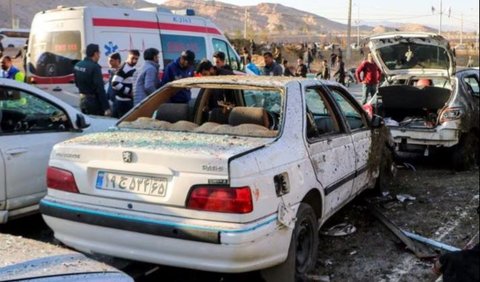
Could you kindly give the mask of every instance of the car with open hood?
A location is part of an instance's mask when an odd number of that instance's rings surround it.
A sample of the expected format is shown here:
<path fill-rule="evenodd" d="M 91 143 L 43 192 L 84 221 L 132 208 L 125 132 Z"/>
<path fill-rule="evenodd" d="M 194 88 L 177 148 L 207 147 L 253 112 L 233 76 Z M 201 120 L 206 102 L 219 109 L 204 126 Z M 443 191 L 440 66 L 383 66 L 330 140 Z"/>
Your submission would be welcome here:
<path fill-rule="evenodd" d="M 82 251 L 98 253 L 152 263 L 219 272 L 243 272 L 272 267 L 293 259 L 295 267 L 288 275 L 305 275 L 316 263 L 319 227 L 333 214 L 362 191 L 375 185 L 379 172 L 379 137 L 373 132 L 381 128 L 381 117 L 369 119 L 358 103 L 343 86 L 333 82 L 282 77 L 217 76 L 197 78 L 189 78 L 173 81 L 149 96 L 118 121 L 116 129 L 77 138 L 56 145 L 52 153 L 47 174 L 48 195 L 41 201 L 41 211 L 46 222 L 53 230 L 56 238 L 67 245 Z M 186 104 L 168 104 L 169 97 L 184 89 L 199 92 L 196 101 Z"/>
<path fill-rule="evenodd" d="M 101 117 L 86 116 L 79 111 L 53 96 L 33 86 L 8 79 L 0 79 L 0 224 L 12 219 L 32 213 L 38 212 L 38 203 L 46 193 L 46 187 L 45 174 L 51 150 L 54 144 L 75 137 L 88 133 L 103 130 L 115 124 L 116 119 Z"/>
<path fill-rule="evenodd" d="M 470 69 L 456 70 L 454 54 L 447 40 L 438 34 L 428 33 L 391 33 L 374 36 L 370 38 L 369 46 L 375 61 L 382 70 L 386 80 L 379 88 L 377 94 L 370 102 L 378 114 L 384 117 L 386 124 L 390 130 L 399 151 L 422 151 L 427 157 L 432 149 L 446 149 L 451 154 L 453 167 L 459 170 L 467 169 L 478 162 L 479 118 L 479 74 L 478 69 Z"/>

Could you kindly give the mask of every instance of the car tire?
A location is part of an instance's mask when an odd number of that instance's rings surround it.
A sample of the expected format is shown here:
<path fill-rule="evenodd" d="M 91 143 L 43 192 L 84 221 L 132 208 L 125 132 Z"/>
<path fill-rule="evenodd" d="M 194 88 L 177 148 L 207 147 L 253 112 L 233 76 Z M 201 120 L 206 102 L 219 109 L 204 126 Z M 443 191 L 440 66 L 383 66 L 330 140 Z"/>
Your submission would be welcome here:
<path fill-rule="evenodd" d="M 301 203 L 297 212 L 295 226 L 291 237 L 290 244 L 286 261 L 279 265 L 261 271 L 262 277 L 266 282 L 280 282 L 307 281 L 307 276 L 314 267 L 316 263 L 318 254 L 318 223 L 316 215 L 312 207 L 306 203 Z"/>
<path fill-rule="evenodd" d="M 452 160 L 453 168 L 458 171 L 463 171 L 471 169 L 475 164 L 478 164 L 478 159 L 479 151 L 478 144 L 478 138 L 475 134 L 471 133 L 466 133 L 461 136 L 460 141 L 457 145 L 453 147 L 452 154 Z"/>
<path fill-rule="evenodd" d="M 318 232 L 318 221 L 314 210 L 308 203 L 301 203 L 297 212 L 297 218 L 292 235 L 291 245 L 289 249 L 289 256 L 295 256 L 295 266 L 296 280 L 305 278 L 310 271 L 314 268 L 317 260 L 319 239 Z"/>

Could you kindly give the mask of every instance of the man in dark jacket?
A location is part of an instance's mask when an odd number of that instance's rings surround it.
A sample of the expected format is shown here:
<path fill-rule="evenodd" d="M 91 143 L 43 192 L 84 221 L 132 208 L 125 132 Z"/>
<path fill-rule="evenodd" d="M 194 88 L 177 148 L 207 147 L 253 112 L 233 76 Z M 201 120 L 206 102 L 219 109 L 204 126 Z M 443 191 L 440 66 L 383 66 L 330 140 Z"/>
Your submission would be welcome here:
<path fill-rule="evenodd" d="M 295 76 L 300 77 L 306 77 L 307 73 L 307 66 L 304 64 L 302 56 L 297 59 L 297 65 L 295 73 Z"/>
<path fill-rule="evenodd" d="M 224 52 L 220 51 L 216 51 L 213 55 L 214 61 L 214 63 L 217 69 L 219 70 L 220 74 L 220 75 L 233 74 L 234 74 L 230 65 L 226 64 L 226 56 Z"/>
<path fill-rule="evenodd" d="M 164 75 L 162 80 L 161 85 L 162 86 L 172 81 L 177 80 L 182 78 L 193 77 L 194 73 L 194 69 L 195 55 L 193 51 L 189 50 L 184 50 L 181 54 L 179 58 L 169 64 L 165 69 Z M 185 89 L 179 91 L 173 96 L 171 97 L 169 102 L 174 103 L 187 103 L 191 98 L 191 94 L 190 90 Z"/>
<path fill-rule="evenodd" d="M 282 76 L 283 72 L 283 68 L 274 61 L 272 53 L 267 51 L 263 55 L 265 64 L 263 72 L 264 75 L 271 76 Z"/>
<path fill-rule="evenodd" d="M 86 50 L 86 57 L 74 66 L 74 71 L 75 83 L 80 93 L 80 108 L 83 113 L 93 115 L 101 115 L 110 116 L 111 114 L 107 97 L 104 86 L 103 77 L 101 67 L 98 63 L 100 56 L 99 45 L 95 44 L 88 44 Z"/>
<path fill-rule="evenodd" d="M 115 117 L 119 118 L 129 111 L 133 106 L 133 76 L 136 69 L 135 67 L 138 61 L 140 54 L 138 50 L 130 50 L 127 59 L 125 63 L 123 63 L 113 77 L 112 82 L 112 88 L 115 94 L 114 101 L 113 110 Z"/>

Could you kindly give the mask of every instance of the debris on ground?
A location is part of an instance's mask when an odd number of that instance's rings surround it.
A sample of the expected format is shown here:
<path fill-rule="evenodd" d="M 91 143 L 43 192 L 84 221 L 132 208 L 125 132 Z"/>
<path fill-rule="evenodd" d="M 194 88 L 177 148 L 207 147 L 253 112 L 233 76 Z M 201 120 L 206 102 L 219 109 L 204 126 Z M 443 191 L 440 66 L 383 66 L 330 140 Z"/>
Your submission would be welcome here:
<path fill-rule="evenodd" d="M 330 282 L 330 277 L 327 275 L 308 275 L 307 277 L 307 281 L 322 282 Z"/>
<path fill-rule="evenodd" d="M 355 233 L 356 231 L 356 227 L 351 224 L 347 223 L 341 223 L 336 225 L 335 225 L 325 230 L 323 229 L 319 231 L 320 234 L 328 236 L 344 236 Z"/>
<path fill-rule="evenodd" d="M 436 257 L 435 253 L 423 245 L 417 244 L 404 234 L 400 228 L 399 228 L 384 215 L 379 210 L 376 206 L 369 205 L 370 212 L 378 219 L 397 237 L 406 245 L 407 249 L 411 251 L 419 258 L 423 259 Z"/>
<path fill-rule="evenodd" d="M 401 230 L 406 236 L 417 241 L 427 244 L 435 248 L 451 252 L 454 251 L 458 251 L 462 249 L 455 247 L 454 247 L 432 239 L 424 237 L 420 235 L 403 230 Z"/>
<path fill-rule="evenodd" d="M 411 201 L 415 201 L 416 199 L 417 198 L 408 194 L 397 194 L 396 196 L 397 200 L 403 203 L 404 202 L 407 200 Z"/>

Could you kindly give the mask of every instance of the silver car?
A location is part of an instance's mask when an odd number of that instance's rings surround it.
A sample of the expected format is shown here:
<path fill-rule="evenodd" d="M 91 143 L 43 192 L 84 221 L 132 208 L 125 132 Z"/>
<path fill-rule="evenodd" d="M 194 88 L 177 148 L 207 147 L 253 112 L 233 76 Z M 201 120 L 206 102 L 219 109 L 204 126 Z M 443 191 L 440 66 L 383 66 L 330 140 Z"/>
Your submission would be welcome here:
<path fill-rule="evenodd" d="M 391 33 L 375 36 L 370 38 L 369 46 L 375 61 L 382 70 L 386 80 L 379 88 L 377 95 L 371 100 L 377 113 L 384 117 L 386 124 L 389 128 L 399 151 L 422 151 L 425 156 L 429 155 L 432 149 L 443 148 L 451 155 L 451 160 L 455 169 L 460 170 L 468 169 L 478 161 L 479 119 L 479 69 L 466 69 L 456 72 L 455 58 L 448 41 L 440 35 L 429 33 Z"/>

